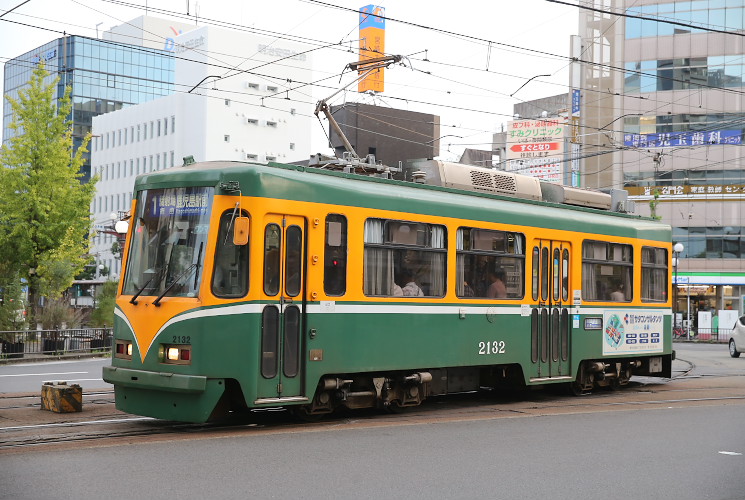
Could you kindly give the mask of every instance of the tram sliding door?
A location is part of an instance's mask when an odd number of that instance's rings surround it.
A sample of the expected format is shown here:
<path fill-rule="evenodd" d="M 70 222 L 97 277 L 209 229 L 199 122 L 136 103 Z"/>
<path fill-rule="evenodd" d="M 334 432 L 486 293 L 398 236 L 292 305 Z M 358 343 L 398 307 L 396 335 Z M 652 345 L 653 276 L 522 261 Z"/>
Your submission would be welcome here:
<path fill-rule="evenodd" d="M 570 311 L 571 247 L 569 242 L 546 240 L 538 240 L 533 248 L 533 299 L 538 301 L 538 307 L 533 309 L 531 317 L 531 380 L 562 378 L 570 378 L 570 347 L 571 325 L 569 315 Z"/>
<path fill-rule="evenodd" d="M 262 313 L 261 326 L 261 346 L 260 375 L 258 385 L 258 398 L 267 400 L 290 398 L 297 401 L 302 394 L 303 344 L 302 327 L 304 320 L 305 300 L 304 296 L 305 242 L 306 221 L 304 217 L 276 214 L 270 214 L 264 220 L 264 263 L 263 292 L 267 301 Z"/>

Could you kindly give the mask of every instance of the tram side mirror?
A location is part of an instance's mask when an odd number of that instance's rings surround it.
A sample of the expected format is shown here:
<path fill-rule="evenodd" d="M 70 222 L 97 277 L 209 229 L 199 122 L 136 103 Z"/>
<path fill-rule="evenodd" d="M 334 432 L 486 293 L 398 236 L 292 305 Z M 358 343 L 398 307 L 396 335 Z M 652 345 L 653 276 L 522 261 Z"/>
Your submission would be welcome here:
<path fill-rule="evenodd" d="M 233 240 L 234 245 L 241 246 L 248 244 L 249 230 L 249 217 L 236 217 L 234 221 Z"/>

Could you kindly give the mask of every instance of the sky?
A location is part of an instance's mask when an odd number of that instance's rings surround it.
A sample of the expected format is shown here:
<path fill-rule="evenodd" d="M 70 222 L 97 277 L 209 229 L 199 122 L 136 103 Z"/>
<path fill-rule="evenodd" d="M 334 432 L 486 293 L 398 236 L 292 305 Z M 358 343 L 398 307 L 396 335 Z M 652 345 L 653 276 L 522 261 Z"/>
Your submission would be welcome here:
<path fill-rule="evenodd" d="M 441 158 L 457 161 L 464 148 L 490 149 L 491 137 L 512 117 L 514 104 L 567 92 L 570 35 L 577 35 L 579 9 L 542 0 L 523 0 L 516 2 L 501 0 L 418 1 L 414 0 L 382 0 L 374 4 L 386 8 L 385 49 L 388 54 L 403 55 L 404 65 L 386 69 L 384 93 L 373 96 L 348 92 L 340 94 L 330 104 L 353 101 L 440 115 L 441 122 Z M 357 53 L 338 49 L 357 48 L 359 18 L 355 11 L 368 3 L 362 0 L 276 0 L 265 2 L 238 0 L 216 0 L 199 2 L 188 0 L 0 0 L 0 63 L 61 36 L 61 32 L 92 37 L 100 36 L 101 32 L 147 13 L 162 18 L 193 22 L 200 25 L 228 22 L 277 34 L 288 34 L 338 46 L 314 51 L 313 58 L 317 78 L 341 74 L 345 65 L 358 59 Z M 323 151 L 326 143 L 321 125 L 316 123 L 317 131 L 313 131 L 313 151 Z M 325 82 L 340 89 L 355 77 L 348 73 L 340 78 L 331 78 Z M 333 90 L 315 87 L 311 96 L 316 100 L 327 97 Z"/>

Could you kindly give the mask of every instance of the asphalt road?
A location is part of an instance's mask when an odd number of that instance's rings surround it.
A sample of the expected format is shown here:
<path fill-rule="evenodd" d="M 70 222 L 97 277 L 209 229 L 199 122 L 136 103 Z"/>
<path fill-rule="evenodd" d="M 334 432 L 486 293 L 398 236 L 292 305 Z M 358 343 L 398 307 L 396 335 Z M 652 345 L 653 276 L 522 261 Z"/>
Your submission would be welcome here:
<path fill-rule="evenodd" d="M 546 416 L 453 421 L 423 424 L 398 424 L 393 420 L 380 427 L 355 427 L 352 419 L 318 430 L 232 435 L 220 438 L 163 441 L 134 445 L 123 443 L 113 446 L 0 455 L 0 498 L 16 499 L 101 498 L 197 499 L 212 498 L 338 499 L 379 498 L 529 499 L 536 498 L 567 499 L 593 498 L 618 499 L 730 500 L 744 498 L 745 438 L 740 430 L 745 405 L 715 406 L 580 413 Z"/>
<path fill-rule="evenodd" d="M 680 402 L 675 400 L 686 396 L 677 391 L 655 394 L 656 388 L 640 386 L 639 390 L 662 402 L 654 405 L 605 404 L 602 395 L 555 400 L 558 406 L 572 401 L 571 408 L 557 414 L 517 412 L 512 416 L 484 416 L 484 410 L 463 410 L 451 419 L 356 419 L 355 414 L 318 426 L 265 429 L 250 426 L 218 434 L 203 433 L 153 440 L 120 439 L 105 445 L 82 441 L 72 446 L 0 452 L 0 499 L 105 498 L 199 499 L 210 498 L 342 499 L 399 497 L 403 498 L 510 499 L 550 498 L 554 500 L 586 498 L 620 499 L 731 500 L 745 498 L 745 435 L 742 431 L 745 412 L 745 392 L 718 400 L 705 397 Z M 731 359 L 724 345 L 675 344 L 680 361 L 675 362 L 676 371 L 694 367 L 681 386 L 711 383 L 722 386 L 745 375 L 745 358 Z M 14 370 L 46 366 L 50 371 L 88 378 L 88 374 L 72 373 L 99 369 L 107 360 L 15 366 Z M 480 411 L 479 419 L 470 418 L 470 412 Z M 0 367 L 1 376 L 11 367 Z"/>
<path fill-rule="evenodd" d="M 69 384 L 79 384 L 84 392 L 96 389 L 110 389 L 114 386 L 103 381 L 102 376 L 102 367 L 111 363 L 111 358 L 94 358 L 85 360 L 65 361 L 53 361 L 0 365 L 0 394 L 7 393 L 36 392 L 40 393 L 42 384 L 47 381 L 65 381 Z M 0 491 L 0 499 L 3 495 Z"/>

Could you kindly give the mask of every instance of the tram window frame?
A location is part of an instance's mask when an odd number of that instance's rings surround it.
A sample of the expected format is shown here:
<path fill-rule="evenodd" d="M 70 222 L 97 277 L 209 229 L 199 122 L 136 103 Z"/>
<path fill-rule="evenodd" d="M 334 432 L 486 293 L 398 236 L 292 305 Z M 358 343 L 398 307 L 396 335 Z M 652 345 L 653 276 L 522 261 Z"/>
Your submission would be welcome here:
<path fill-rule="evenodd" d="M 634 258 L 632 245 L 623 243 L 594 240 L 584 240 L 582 248 L 582 300 L 590 301 L 628 303 L 632 301 L 634 296 L 633 279 L 633 266 Z M 613 296 L 614 290 L 623 292 L 624 300 Z M 616 290 L 619 284 L 623 285 L 623 290 Z"/>
<path fill-rule="evenodd" d="M 264 229 L 263 252 L 263 287 L 264 293 L 268 296 L 274 296 L 279 295 L 281 286 L 280 279 L 282 232 L 281 227 L 275 222 L 267 223 Z M 268 247 L 270 227 L 278 237 L 278 239 L 275 246 Z"/>
<path fill-rule="evenodd" d="M 234 209 L 224 211 L 218 222 L 219 226 L 217 238 L 215 245 L 215 251 L 211 289 L 214 296 L 221 298 L 237 298 L 246 296 L 249 290 L 249 250 L 250 244 L 234 245 L 232 238 L 234 216 L 249 217 L 249 215 L 245 210 L 236 215 Z M 229 285 L 232 290 L 239 288 L 231 293 L 225 291 L 226 287 L 219 284 L 218 280 L 224 280 L 224 276 L 231 276 L 230 280 L 233 284 Z M 234 259 L 228 267 L 220 264 L 227 264 L 231 254 Z M 229 268 L 226 275 L 225 267 Z M 224 270 L 217 276 L 220 269 Z"/>
<path fill-rule="evenodd" d="M 540 251 L 538 246 L 534 246 L 532 252 L 532 299 L 536 302 L 539 298 L 539 287 L 540 265 Z"/>
<path fill-rule="evenodd" d="M 440 298 L 445 296 L 447 288 L 447 229 L 444 225 L 392 219 L 369 218 L 364 221 L 364 233 L 363 292 L 366 296 L 377 297 L 417 297 Z M 413 285 L 408 286 L 406 274 L 413 275 Z"/>
<path fill-rule="evenodd" d="M 464 226 L 457 229 L 456 238 L 456 297 L 464 299 L 522 299 L 525 295 L 525 263 L 526 239 L 524 234 L 520 233 Z M 500 271 L 506 295 L 502 297 L 489 297 L 489 274 L 496 271 L 499 278 Z"/>
<path fill-rule="evenodd" d="M 346 294 L 347 280 L 347 270 L 348 254 L 347 231 L 348 225 L 347 218 L 343 215 L 335 213 L 326 215 L 325 226 L 324 259 L 324 293 L 328 296 L 342 296 Z"/>
<path fill-rule="evenodd" d="M 669 266 L 668 268 L 668 250 L 664 248 L 647 246 L 642 246 L 642 285 L 641 294 L 642 302 L 667 302 Z"/>

